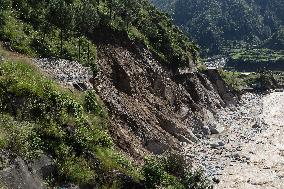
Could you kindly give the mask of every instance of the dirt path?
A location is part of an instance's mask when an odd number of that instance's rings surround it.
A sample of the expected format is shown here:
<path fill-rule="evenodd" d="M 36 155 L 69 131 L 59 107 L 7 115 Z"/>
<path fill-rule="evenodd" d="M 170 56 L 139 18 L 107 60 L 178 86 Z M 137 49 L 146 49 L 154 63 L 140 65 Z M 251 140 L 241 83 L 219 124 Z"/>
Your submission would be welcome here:
<path fill-rule="evenodd" d="M 275 92 L 267 95 L 261 96 L 249 94 L 245 95 L 239 107 L 233 108 L 228 108 L 220 112 L 218 122 L 226 126 L 227 130 L 223 133 L 219 135 L 213 136 L 203 142 L 197 146 L 186 147 L 186 152 L 190 158 L 194 158 L 195 164 L 202 164 L 203 167 L 212 178 L 220 184 L 214 186 L 217 189 L 284 189 L 284 99 L 284 92 Z"/>

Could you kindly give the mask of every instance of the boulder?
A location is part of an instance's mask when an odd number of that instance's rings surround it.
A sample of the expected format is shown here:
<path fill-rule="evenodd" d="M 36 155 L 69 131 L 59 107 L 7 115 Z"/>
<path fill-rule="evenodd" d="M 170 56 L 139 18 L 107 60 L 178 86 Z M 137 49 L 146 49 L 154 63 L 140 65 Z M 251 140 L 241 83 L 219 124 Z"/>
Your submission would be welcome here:
<path fill-rule="evenodd" d="M 46 188 L 38 177 L 30 172 L 28 167 L 24 160 L 18 157 L 14 161 L 11 165 L 4 169 L 0 171 L 0 182 L 8 188 L 11 189 L 42 189 Z"/>
<path fill-rule="evenodd" d="M 41 157 L 36 160 L 32 163 L 31 167 L 33 174 L 42 179 L 44 179 L 43 180 L 48 178 L 55 174 L 56 170 L 56 166 L 54 160 L 48 156 L 46 155 L 42 155 Z"/>
<path fill-rule="evenodd" d="M 252 126 L 252 128 L 256 128 L 254 129 L 258 128 L 261 128 L 263 125 L 263 120 L 261 118 L 257 118 L 255 122 Z"/>

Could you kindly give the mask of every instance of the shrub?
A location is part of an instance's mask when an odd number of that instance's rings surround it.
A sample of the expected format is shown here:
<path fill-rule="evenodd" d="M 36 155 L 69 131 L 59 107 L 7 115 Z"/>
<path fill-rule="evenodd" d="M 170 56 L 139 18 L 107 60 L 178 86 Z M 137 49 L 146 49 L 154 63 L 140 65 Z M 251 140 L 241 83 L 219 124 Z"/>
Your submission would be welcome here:
<path fill-rule="evenodd" d="M 0 133 L 0 149 L 4 149 L 8 150 L 8 149 L 14 153 L 26 159 L 31 159 L 37 157 L 42 152 L 41 147 L 42 149 L 42 143 L 41 139 L 37 136 L 36 132 L 33 130 L 36 126 L 37 125 L 31 123 L 25 122 L 19 122 L 13 119 L 11 116 L 7 115 L 1 115 L 0 118 L 0 131 L 4 131 Z"/>
<path fill-rule="evenodd" d="M 242 89 L 244 85 L 243 81 L 239 78 L 240 74 L 237 72 L 230 71 L 226 71 L 221 69 L 219 69 L 219 72 L 221 77 L 225 82 L 227 86 L 228 86 L 236 92 L 240 92 Z"/>
<path fill-rule="evenodd" d="M 101 111 L 100 105 L 99 107 L 96 96 L 97 95 L 93 92 L 95 91 L 87 91 L 85 95 L 85 106 L 86 110 L 90 112 L 91 113 L 97 114 L 100 110 Z"/>
<path fill-rule="evenodd" d="M 165 164 L 165 170 L 169 173 L 177 177 L 181 178 L 186 172 L 189 167 L 189 166 L 185 159 L 183 155 L 173 152 L 167 152 L 163 157 L 163 161 Z"/>
<path fill-rule="evenodd" d="M 263 70 L 259 70 L 257 73 L 257 77 L 255 78 L 255 82 L 257 85 L 257 89 L 264 90 L 273 89 L 277 87 L 277 85 L 278 85 L 276 80 L 272 72 L 270 71 Z"/>
<path fill-rule="evenodd" d="M 13 18 L 13 14 L 11 11 L 7 11 L 2 14 L 3 23 L 1 27 L 0 28 L 0 39 L 9 42 L 11 48 L 19 52 L 21 52 L 27 54 L 33 54 L 30 48 L 29 47 L 31 43 L 31 37 L 33 34 L 32 32 L 28 35 L 24 32 L 30 29 L 28 24 L 22 23 L 18 21 L 14 16 Z"/>
<path fill-rule="evenodd" d="M 58 148 L 56 152 L 58 156 L 57 162 L 58 166 L 59 173 L 61 177 L 66 178 L 63 180 L 69 181 L 73 183 L 80 184 L 85 184 L 89 183 L 96 178 L 96 175 L 91 165 L 84 157 L 80 156 L 76 156 L 70 146 L 63 144 L 61 144 Z"/>
<path fill-rule="evenodd" d="M 6 148 L 7 146 L 7 142 L 8 142 L 6 137 L 4 133 L 1 131 L 0 136 L 0 149 Z"/>
<path fill-rule="evenodd" d="M 190 169 L 183 156 L 175 153 L 167 153 L 162 156 L 158 157 L 153 157 L 147 158 L 142 170 L 143 174 L 145 178 L 145 183 L 146 187 L 152 189 L 162 187 L 162 188 L 185 189 L 211 189 L 211 184 L 207 178 L 204 175 L 202 171 L 198 170 L 195 171 Z"/>
<path fill-rule="evenodd" d="M 197 68 L 198 72 L 200 73 L 204 73 L 207 69 L 206 65 L 205 65 L 201 63 L 200 63 Z"/>
<path fill-rule="evenodd" d="M 143 168 L 143 174 L 145 178 L 145 183 L 147 188 L 155 188 L 156 186 L 160 186 L 165 176 L 165 172 L 164 165 L 156 159 L 152 157 L 151 157 L 147 159 L 146 158 L 146 162 Z"/>
<path fill-rule="evenodd" d="M 203 171 L 199 170 L 195 170 L 197 171 L 187 171 L 182 180 L 183 185 L 186 186 L 186 189 L 211 189 L 211 184 L 208 179 L 204 176 Z"/>

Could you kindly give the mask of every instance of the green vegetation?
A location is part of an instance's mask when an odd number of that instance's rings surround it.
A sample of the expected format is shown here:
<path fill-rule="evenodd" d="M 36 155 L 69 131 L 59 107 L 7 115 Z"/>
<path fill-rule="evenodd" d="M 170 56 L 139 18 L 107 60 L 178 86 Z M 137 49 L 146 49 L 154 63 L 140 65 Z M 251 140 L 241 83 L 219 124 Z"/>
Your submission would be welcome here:
<path fill-rule="evenodd" d="M 96 45 L 94 41 L 95 36 L 102 35 L 102 31 L 107 31 L 110 35 L 115 34 L 119 37 L 125 36 L 132 41 L 142 43 L 148 47 L 158 58 L 172 67 L 189 66 L 190 60 L 196 60 L 198 55 L 198 49 L 194 44 L 190 43 L 188 39 L 177 27 L 173 25 L 170 19 L 164 14 L 155 9 L 148 1 L 144 0 L 140 1 L 136 0 L 108 0 L 104 1 L 90 0 L 54 0 L 40 1 L 18 0 L 0 0 L 0 40 L 5 41 L 5 45 L 13 50 L 34 56 L 56 57 L 77 60 L 85 64 L 91 65 L 95 64 L 96 54 Z"/>
<path fill-rule="evenodd" d="M 101 184 L 118 182 L 115 176 L 107 181 L 104 175 L 111 175 L 111 170 L 117 170 L 138 180 L 140 175 L 127 159 L 114 150 L 113 142 L 107 131 L 107 117 L 99 102 L 94 96 L 94 92 L 80 93 L 73 93 L 64 89 L 39 73 L 38 70 L 23 59 L 13 60 L 6 57 L 6 60 L 0 64 L 0 128 L 1 133 L 0 138 L 0 149 L 4 149 L 21 157 L 28 161 L 38 157 L 42 153 L 51 155 L 56 161 L 59 173 L 57 181 L 67 181 L 78 184 L 97 182 Z M 93 100 L 89 107 L 84 105 L 91 100 Z M 99 161 L 99 165 L 95 164 Z"/>
<path fill-rule="evenodd" d="M 281 88 L 281 86 L 284 87 L 284 72 L 273 72 L 274 79 L 275 79 L 277 83 Z"/>
<path fill-rule="evenodd" d="M 229 71 L 221 70 L 220 68 L 219 72 L 221 76 L 224 80 L 228 86 L 230 86 L 233 90 L 237 92 L 241 92 L 244 89 L 251 88 L 255 90 L 263 91 L 271 89 L 274 89 L 280 86 L 283 86 L 284 82 L 284 73 L 282 72 L 275 72 L 263 70 L 259 70 L 256 72 L 248 73 L 244 73 L 233 71 Z"/>
<path fill-rule="evenodd" d="M 207 67 L 205 64 L 201 63 L 200 62 L 197 66 L 197 71 L 200 73 L 204 73 L 205 71 L 206 73 Z"/>
<path fill-rule="evenodd" d="M 208 54 L 219 54 L 225 47 L 234 48 L 256 46 L 260 45 L 262 41 L 267 39 L 284 25 L 284 0 L 197 0 L 175 0 L 171 1 L 167 0 L 151 0 L 155 5 L 171 14 L 176 24 L 182 27 L 184 31 L 188 32 L 189 36 L 201 46 L 203 53 Z"/>
<path fill-rule="evenodd" d="M 150 157 L 146 159 L 146 163 L 143 168 L 143 173 L 145 177 L 146 184 L 146 188 L 161 188 L 184 189 L 208 189 L 211 187 L 210 183 L 204 176 L 202 172 L 198 170 L 196 171 L 188 171 L 188 166 L 185 161 L 183 157 L 177 154 L 173 153 L 169 153 L 161 157 Z"/>
<path fill-rule="evenodd" d="M 243 60 L 244 61 L 266 62 L 273 62 L 280 61 L 284 61 L 284 50 L 279 51 L 275 51 L 270 49 L 235 49 L 230 52 L 229 57 L 231 57 L 232 60 L 237 61 Z"/>
<path fill-rule="evenodd" d="M 229 52 L 228 55 L 228 61 L 226 65 L 226 69 L 247 72 L 255 72 L 260 69 L 266 69 L 270 70 L 279 71 L 283 70 L 284 58 L 284 50 L 279 50 L 277 51 L 269 49 L 235 49 Z"/>
<path fill-rule="evenodd" d="M 2 186 L 1 182 L 0 184 L 0 189 L 8 189 L 6 187 Z"/>
<path fill-rule="evenodd" d="M 277 50 L 282 50 L 283 52 L 284 46 L 284 27 L 282 27 L 267 40 L 266 40 L 262 46 L 266 48 Z"/>
<path fill-rule="evenodd" d="M 222 77 L 226 84 L 228 86 L 236 92 L 240 92 L 244 87 L 245 83 L 245 81 L 241 79 L 241 73 L 237 72 L 230 71 L 226 71 L 221 69 L 219 71 L 221 77 Z"/>

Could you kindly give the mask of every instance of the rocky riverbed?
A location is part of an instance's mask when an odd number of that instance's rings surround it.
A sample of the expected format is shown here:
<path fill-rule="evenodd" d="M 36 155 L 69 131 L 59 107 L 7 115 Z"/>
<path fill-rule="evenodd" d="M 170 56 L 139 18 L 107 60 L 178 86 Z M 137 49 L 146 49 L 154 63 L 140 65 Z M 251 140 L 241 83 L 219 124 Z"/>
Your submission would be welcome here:
<path fill-rule="evenodd" d="M 184 151 L 187 156 L 193 163 L 193 165 L 201 165 L 205 172 L 216 182 L 215 189 L 284 189 L 284 139 L 283 135 L 284 131 L 284 92 L 273 92 L 265 95 L 251 94 L 250 93 L 243 95 L 241 102 L 238 106 L 225 108 L 217 113 L 217 124 L 225 128 L 223 132 L 217 135 L 213 135 L 196 145 L 185 146 Z"/>

